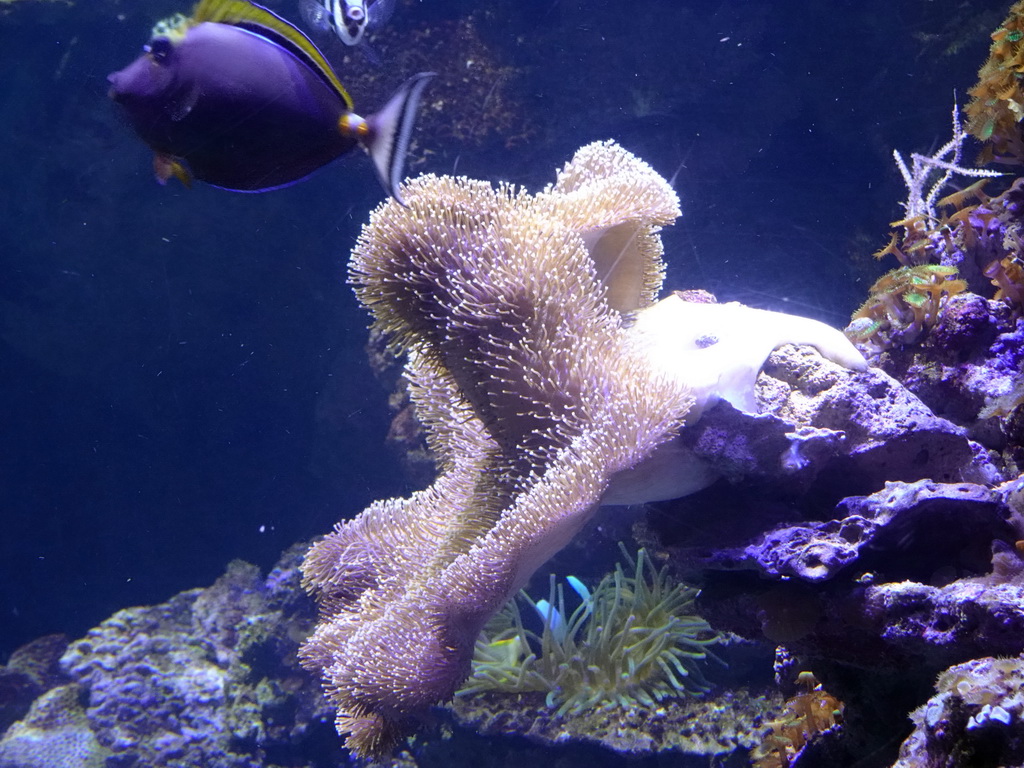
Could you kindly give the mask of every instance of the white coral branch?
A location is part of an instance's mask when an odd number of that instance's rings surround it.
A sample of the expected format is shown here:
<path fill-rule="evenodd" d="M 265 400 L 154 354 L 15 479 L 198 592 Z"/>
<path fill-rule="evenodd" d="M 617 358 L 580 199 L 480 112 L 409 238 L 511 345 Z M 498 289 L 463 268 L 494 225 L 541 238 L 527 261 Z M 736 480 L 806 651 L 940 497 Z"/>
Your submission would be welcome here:
<path fill-rule="evenodd" d="M 897 149 L 892 151 L 894 158 L 908 191 L 907 201 L 902 204 L 908 218 L 924 217 L 930 219 L 938 219 L 935 202 L 954 176 L 972 178 L 997 177 L 1004 174 L 994 170 L 964 167 L 961 163 L 963 145 L 968 135 L 960 118 L 958 106 L 954 103 L 952 114 L 952 138 L 930 156 L 912 152 L 909 166 Z M 928 186 L 935 170 L 944 171 Z"/>

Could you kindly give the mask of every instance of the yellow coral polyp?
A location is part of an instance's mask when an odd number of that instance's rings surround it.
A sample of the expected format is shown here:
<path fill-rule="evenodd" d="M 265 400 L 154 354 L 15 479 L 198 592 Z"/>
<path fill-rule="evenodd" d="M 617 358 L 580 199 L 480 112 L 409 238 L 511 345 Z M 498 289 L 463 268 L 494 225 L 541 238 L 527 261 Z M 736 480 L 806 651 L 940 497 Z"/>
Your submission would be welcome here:
<path fill-rule="evenodd" d="M 999 260 L 995 260 L 986 267 L 983 273 L 997 289 L 994 299 L 1007 303 L 1016 313 L 1024 312 L 1024 266 L 1012 255 Z"/>
<path fill-rule="evenodd" d="M 948 297 L 966 290 L 967 282 L 954 278 L 957 272 L 955 267 L 929 264 L 910 267 L 901 267 L 882 276 L 872 287 L 868 299 L 854 314 L 846 335 L 859 347 L 875 354 L 898 344 L 902 345 L 916 342 L 924 332 L 936 323 L 941 309 Z"/>
<path fill-rule="evenodd" d="M 1021 88 L 1019 75 L 1024 74 L 1024 1 L 1013 4 L 1002 26 L 995 30 L 991 36 L 993 41 L 988 59 L 980 70 L 978 83 L 968 92 L 972 99 L 966 109 L 968 120 L 967 131 L 986 144 L 979 159 L 983 163 L 998 159 L 1003 162 L 1024 163 L 1024 145 L 1018 124 L 1024 116 L 1024 92 Z"/>

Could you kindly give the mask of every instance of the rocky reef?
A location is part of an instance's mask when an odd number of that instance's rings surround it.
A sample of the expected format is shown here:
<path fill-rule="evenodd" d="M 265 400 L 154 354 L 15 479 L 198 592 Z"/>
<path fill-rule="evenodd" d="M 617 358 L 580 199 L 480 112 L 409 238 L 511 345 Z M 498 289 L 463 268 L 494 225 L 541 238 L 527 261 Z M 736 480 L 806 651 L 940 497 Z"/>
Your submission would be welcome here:
<path fill-rule="evenodd" d="M 503 752 L 507 760 L 528 760 L 551 749 L 562 765 L 657 765 L 667 752 L 678 765 L 792 766 L 1003 765 L 1020 753 L 1019 657 L 1024 651 L 1024 481 L 1020 480 L 1023 318 L 1010 301 L 962 290 L 943 293 L 920 330 L 865 349 L 876 363 L 870 369 L 840 334 L 781 314 L 717 303 L 706 293 L 675 294 L 622 323 L 616 311 L 608 321 L 638 361 L 629 374 L 672 372 L 647 313 L 663 310 L 692 320 L 670 326 L 674 340 L 687 339 L 695 416 L 667 434 L 668 458 L 655 451 L 594 484 L 581 532 L 552 564 L 593 576 L 609 570 L 601 554 L 614 541 L 631 538 L 654 558 L 650 583 L 639 559 L 634 574 L 592 580 L 622 626 L 616 632 L 557 629 L 555 614 L 582 628 L 552 591 L 544 631 L 497 635 L 485 644 L 504 661 L 503 676 L 525 678 L 547 663 L 549 679 L 632 677 L 661 663 L 670 684 L 634 687 L 628 696 L 602 684 L 577 695 L 555 687 L 471 688 L 382 764 L 431 766 Z M 287 553 L 268 576 L 237 562 L 212 587 L 182 593 L 161 606 L 122 610 L 76 641 L 48 637 L 24 648 L 0 672 L 0 768 L 45 766 L 328 766 L 347 761 L 317 678 L 298 664 L 299 646 L 311 636 L 315 610 L 299 585 L 300 546 Z M 589 517 L 594 502 L 631 498 L 681 456 L 688 496 L 633 506 L 628 523 L 612 508 Z M 414 415 L 403 409 L 393 434 L 422 453 Z M 334 590 L 351 563 L 344 551 L 318 564 Z M 564 660 L 539 658 L 557 631 L 573 633 Z M 598 641 L 615 647 L 580 673 L 572 668 Z M 715 349 L 730 362 L 706 383 L 697 373 L 711 369 Z M 620 610 L 642 594 L 652 609 Z M 448 388 L 432 412 L 448 416 Z M 725 665 L 695 665 L 710 652 Z M 786 342 L 792 334 L 827 350 Z M 532 201 L 536 224 L 550 211 Z M 574 585 L 584 604 L 599 598 Z M 337 645 L 337 634 L 321 632 L 321 642 Z M 574 616 L 606 615 L 594 605 Z M 465 446 L 448 438 L 452 457 Z M 593 150 L 623 155 L 610 144 Z M 339 617 L 352 621 L 336 596 Z M 575 209 L 566 195 L 563 217 Z"/>
<path fill-rule="evenodd" d="M 695 610 L 730 640 L 721 647 L 729 669 L 708 672 L 712 691 L 623 707 L 599 704 L 580 714 L 559 714 L 538 694 L 480 694 L 457 699 L 447 737 L 421 736 L 396 758 L 403 764 L 431 765 L 442 754 L 474 754 L 498 745 L 512 753 L 577 745 L 563 758 L 596 763 L 583 741 L 605 745 L 604 764 L 616 765 L 614 752 L 653 756 L 668 749 L 680 757 L 717 754 L 731 765 L 744 765 L 750 749 L 770 739 L 796 670 L 811 670 L 844 713 L 825 739 L 811 736 L 792 765 L 925 765 L 920 754 L 995 755 L 969 765 L 997 765 L 1019 753 L 1019 657 L 1024 649 L 1024 486 L 1018 476 L 1019 434 L 1001 425 L 1014 423 L 1012 406 L 996 413 L 991 403 L 1007 388 L 1024 323 L 995 302 L 966 292 L 949 300 L 927 342 L 887 353 L 906 384 L 877 368 L 858 373 L 828 361 L 806 347 L 783 346 L 769 358 L 756 382 L 758 413 L 750 414 L 721 401 L 680 433 L 678 440 L 720 477 L 712 486 L 679 500 L 650 504 L 631 530 L 675 575 L 701 587 Z M 122 610 L 77 642 L 48 638 L 18 653 L 0 674 L 1 767 L 13 768 L 47 765 L 333 765 L 344 759 L 316 680 L 296 664 L 296 650 L 312 626 L 313 606 L 299 590 L 294 551 L 267 578 L 239 563 L 209 589 L 183 593 L 162 606 Z M 591 544 L 624 533 L 609 511 L 583 534 Z M 544 747 L 504 741 L 475 742 L 472 730 L 495 737 L 519 734 Z M 555 561 L 587 568 L 578 546 Z M 772 681 L 772 659 L 783 657 L 788 665 L 776 664 L 780 685 Z M 958 338 L 955 354 L 936 340 Z M 967 765 L 953 757 L 935 765 Z"/>
<path fill-rule="evenodd" d="M 297 666 L 297 643 L 309 629 L 313 610 L 298 587 L 297 566 L 302 547 L 286 552 L 277 567 L 264 578 L 254 566 L 235 561 L 213 586 L 179 594 L 164 604 L 120 610 L 81 639 L 51 638 L 32 644 L 15 655 L 0 675 L 0 686 L 10 690 L 20 675 L 28 679 L 19 682 L 24 691 L 46 691 L 29 703 L 24 695 L 6 705 L 22 715 L 0 739 L 0 767 L 39 768 L 46 766 L 212 766 L 240 768 L 278 764 L 279 755 L 289 755 L 282 765 L 334 766 L 341 757 L 332 729 L 323 722 L 327 708 L 316 683 Z"/>
<path fill-rule="evenodd" d="M 790 690 L 799 670 L 813 670 L 828 701 L 842 703 L 842 715 L 824 737 L 814 736 L 789 751 L 785 762 L 763 747 L 755 765 L 891 765 L 897 758 L 897 745 L 918 725 L 903 751 L 902 765 L 1001 765 L 1016 753 L 1017 706 L 997 704 L 1011 693 L 973 694 L 964 705 L 940 678 L 941 705 L 930 703 L 931 726 L 918 710 L 911 721 L 907 713 L 925 704 L 937 676 L 951 666 L 997 657 L 1018 657 L 1024 650 L 1024 512 L 1022 484 L 1015 467 L 1002 458 L 1020 449 L 1006 434 L 1000 451 L 976 442 L 976 423 L 943 418 L 901 382 L 876 368 L 861 374 L 830 363 L 805 348 L 783 347 L 770 357 L 757 381 L 758 415 L 746 414 L 722 402 L 681 433 L 680 440 L 722 478 L 709 488 L 679 500 L 649 505 L 632 533 L 686 581 L 702 586 L 695 610 L 717 630 L 748 643 L 734 669 L 715 676 L 714 696 L 738 687 L 759 647 L 762 674 L 776 651 L 777 695 Z M 504 720 L 477 714 L 470 721 L 544 740 L 553 715 L 528 700 L 504 700 Z M 928 763 L 916 750 L 934 742 L 936 722 L 942 739 L 951 752 L 984 739 L 971 754 L 993 755 L 992 761 Z M 938 324 L 955 323 L 961 303 L 986 308 L 986 325 L 1005 328 L 1001 306 L 969 294 L 952 301 Z M 978 347 L 961 346 L 957 352 L 973 367 L 995 366 L 992 345 L 1009 331 L 982 336 Z M 753 740 L 778 746 L 767 726 L 781 715 L 779 702 L 763 698 Z M 620 741 L 611 744 L 626 751 L 655 752 L 667 748 L 698 753 L 699 747 Z M 590 713 L 591 736 L 580 735 L 581 722 L 561 723 L 561 737 L 608 741 Z M 611 707 L 604 710 L 605 719 L 625 723 L 635 716 Z M 938 706 L 956 711 L 956 717 L 934 715 Z M 676 701 L 660 702 L 657 710 L 673 712 Z M 981 388 L 985 375 L 963 376 Z M 494 701 L 483 701 L 482 711 L 496 709 Z M 915 351 L 922 366 L 927 352 Z"/>
<path fill-rule="evenodd" d="M 457 700 L 447 738 L 427 734 L 397 757 L 402 764 L 431 765 L 442 754 L 474 754 L 485 745 L 470 734 L 520 735 L 556 751 L 573 742 L 575 760 L 595 762 L 594 754 L 578 746 L 587 740 L 635 756 L 670 750 L 680 755 L 717 754 L 740 766 L 782 713 L 787 686 L 772 683 L 772 658 L 784 647 L 789 669 L 812 669 L 831 698 L 844 704 L 842 721 L 826 740 L 812 739 L 794 765 L 847 764 L 873 756 L 865 765 L 891 765 L 904 738 L 900 765 L 915 765 L 914 749 L 1011 756 L 1019 747 L 1018 657 L 1024 649 L 1024 486 L 1008 476 L 1001 454 L 972 440 L 973 428 L 939 416 L 907 387 L 876 368 L 860 374 L 829 362 L 806 348 L 787 346 L 772 354 L 757 380 L 758 414 L 747 414 L 721 402 L 681 433 L 680 440 L 721 476 L 715 484 L 681 500 L 651 504 L 632 530 L 674 574 L 702 587 L 695 609 L 729 639 L 720 651 L 730 668 L 709 671 L 712 692 L 623 708 L 597 706 L 577 715 L 558 715 L 539 694 L 465 696 Z M 294 551 L 265 579 L 250 566 L 236 564 L 211 588 L 183 593 L 164 605 L 123 610 L 74 643 L 49 638 L 15 656 L 0 676 L 6 732 L 0 746 L 0 766 L 73 765 L 328 765 L 344 759 L 316 681 L 295 662 L 299 642 L 312 626 L 313 606 L 299 590 Z M 623 527 L 597 520 L 586 534 L 598 540 L 622 533 Z M 489 749 L 539 750 L 499 739 Z M 560 558 L 585 568 L 578 549 Z M 761 681 L 754 688 L 740 686 L 740 679 Z M 940 673 L 938 692 L 929 702 L 933 682 Z M 958 301 L 979 306 L 970 294 Z"/>
<path fill-rule="evenodd" d="M 981 182 L 1001 183 L 962 164 L 963 128 L 955 111 L 952 141 L 931 156 L 898 161 L 908 187 L 906 214 L 882 256 L 895 256 L 902 265 L 875 284 L 848 333 L 872 361 L 871 369 L 835 364 L 807 346 L 785 344 L 751 370 L 753 408 L 710 398 L 669 440 L 702 479 L 685 497 L 599 511 L 550 566 L 602 584 L 611 562 L 604 556 L 622 538 L 644 547 L 661 573 L 687 585 L 685 615 L 699 633 L 645 653 L 688 680 L 641 696 L 594 695 L 582 707 L 559 707 L 561 691 L 550 689 L 471 690 L 416 720 L 427 727 L 377 764 L 395 766 L 529 763 L 575 766 L 827 766 L 1004 766 L 1024 762 L 1024 291 L 1019 184 L 989 195 Z M 238 561 L 212 586 L 179 594 L 161 605 L 121 610 L 76 641 L 52 635 L 25 646 L 0 671 L 0 768 L 178 766 L 238 768 L 356 765 L 341 745 L 318 677 L 298 664 L 298 650 L 314 629 L 316 608 L 299 585 L 303 544 L 287 552 L 268 575 Z M 433 30 L 417 31 L 413 50 L 444 51 L 444 33 L 460 38 L 424 120 L 432 132 L 463 144 L 521 146 L 536 126 L 510 130 L 521 105 L 508 86 L 523 74 L 493 57 L 478 29 L 484 10 Z M 506 675 L 528 674 L 555 626 L 550 609 L 544 631 L 491 638 L 490 651 L 505 654 Z M 981 124 L 974 108 L 971 131 L 1002 137 L 989 154 L 1021 155 L 1016 109 Z M 430 453 L 412 409 L 402 408 L 391 435 L 413 454 L 421 478 Z M 665 617 L 636 626 L 632 615 L 622 621 L 620 636 L 642 635 L 648 644 L 672 635 Z M 446 101 L 462 89 L 479 115 L 471 120 L 444 121 Z M 642 653 L 620 644 L 612 671 L 619 678 L 636 675 Z M 1012 25 L 994 35 L 997 54 L 1016 57 L 1020 31 Z M 687 665 L 703 650 L 691 646 L 712 636 L 724 665 Z M 471 422 L 452 390 L 437 388 L 460 427 Z M 540 474 L 510 472 L 505 495 L 513 498 Z M 978 181 L 941 199 L 950 171 Z M 615 333 L 635 331 L 631 305 L 615 316 Z M 722 338 L 693 333 L 695 348 L 714 347 Z M 386 87 L 368 66 L 361 87 Z M 586 655 L 556 662 L 552 680 Z M 644 92 L 629 96 L 637 113 L 648 111 Z M 350 705 L 352 719 L 366 717 L 365 700 Z M 339 571 L 331 560 L 324 568 L 330 588 Z M 381 38 L 382 51 L 397 57 L 397 43 Z M 636 594 L 636 584 L 622 583 L 612 593 Z M 715 304 L 712 296 L 690 296 L 687 303 Z M 592 242 L 594 227 L 575 227 Z M 615 255 L 626 237 L 606 244 Z M 452 353 L 453 368 L 469 358 Z M 323 644 L 338 645 L 337 630 Z"/>
<path fill-rule="evenodd" d="M 831 758 L 849 765 L 867 755 L 882 755 L 908 731 L 907 711 L 924 701 L 936 675 L 948 666 L 987 656 L 1018 656 L 1024 649 L 1024 605 L 1020 576 L 1024 567 L 1018 542 L 1024 537 L 1019 478 L 1006 480 L 995 456 L 970 439 L 968 430 L 936 415 L 904 386 L 876 369 L 857 375 L 808 360 L 807 355 L 784 349 L 771 358 L 759 382 L 759 392 L 780 424 L 764 415 L 742 427 L 743 415 L 728 413 L 730 448 L 718 440 L 703 455 L 722 466 L 729 479 L 699 494 L 663 505 L 641 525 L 640 537 L 658 542 L 679 572 L 703 585 L 698 607 L 714 627 L 784 648 L 846 705 L 841 737 L 833 741 Z M 715 430 L 713 413 L 696 431 Z M 876 757 L 871 765 L 885 765 L 888 758 Z"/>

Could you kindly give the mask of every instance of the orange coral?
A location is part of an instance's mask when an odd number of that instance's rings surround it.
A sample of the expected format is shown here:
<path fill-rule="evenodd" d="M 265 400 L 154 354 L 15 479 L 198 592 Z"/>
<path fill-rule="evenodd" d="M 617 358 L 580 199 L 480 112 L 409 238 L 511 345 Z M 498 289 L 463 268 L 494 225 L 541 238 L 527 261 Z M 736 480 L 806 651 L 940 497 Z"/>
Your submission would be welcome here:
<path fill-rule="evenodd" d="M 968 132 L 986 144 L 979 159 L 979 165 L 994 160 L 1017 163 L 1024 162 L 1024 145 L 1018 124 L 1024 116 L 1024 93 L 1020 84 L 1024 71 L 1024 0 L 1012 6 L 1005 21 L 991 36 L 993 41 L 988 59 L 979 72 L 979 82 L 968 92 L 972 99 L 966 110 L 968 117 Z"/>
<path fill-rule="evenodd" d="M 1010 305 L 1016 313 L 1024 312 L 1024 269 L 1018 255 L 1013 255 L 992 262 L 985 268 L 984 273 L 998 290 L 994 298 Z"/>
<path fill-rule="evenodd" d="M 872 255 L 879 260 L 891 254 L 905 267 L 936 263 L 942 260 L 943 253 L 955 250 L 957 235 L 966 249 L 978 245 L 979 231 L 986 232 L 988 221 L 996 216 L 994 212 L 982 206 L 993 202 L 992 198 L 983 191 L 983 186 L 991 181 L 991 177 L 984 177 L 967 186 L 936 201 L 935 206 L 954 209 L 942 215 L 923 213 L 890 222 L 890 227 L 902 227 L 902 233 L 895 230 L 890 231 L 890 241 Z M 972 205 L 965 205 L 971 198 L 980 201 Z"/>
<path fill-rule="evenodd" d="M 823 689 L 811 672 L 801 672 L 796 681 L 806 687 L 806 692 L 798 694 L 785 702 L 782 716 L 769 724 L 770 730 L 762 743 L 751 752 L 753 768 L 787 768 L 803 747 L 817 736 L 841 725 L 844 704 Z"/>
<path fill-rule="evenodd" d="M 982 177 L 963 189 L 952 193 L 938 200 L 935 204 L 940 207 L 951 207 L 959 209 L 963 209 L 968 200 L 974 199 L 982 203 L 986 203 L 992 198 L 983 191 L 984 186 L 991 181 L 991 177 Z"/>

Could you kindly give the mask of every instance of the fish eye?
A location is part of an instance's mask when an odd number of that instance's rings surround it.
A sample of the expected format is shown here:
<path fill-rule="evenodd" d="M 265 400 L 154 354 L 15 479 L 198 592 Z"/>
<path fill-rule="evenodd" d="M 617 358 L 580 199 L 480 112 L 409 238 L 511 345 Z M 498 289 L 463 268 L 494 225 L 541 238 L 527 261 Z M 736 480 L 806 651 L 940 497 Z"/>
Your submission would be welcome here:
<path fill-rule="evenodd" d="M 150 40 L 149 44 L 145 46 L 145 50 L 157 63 L 163 63 L 170 55 L 172 51 L 173 45 L 169 39 L 165 37 L 157 37 Z"/>

